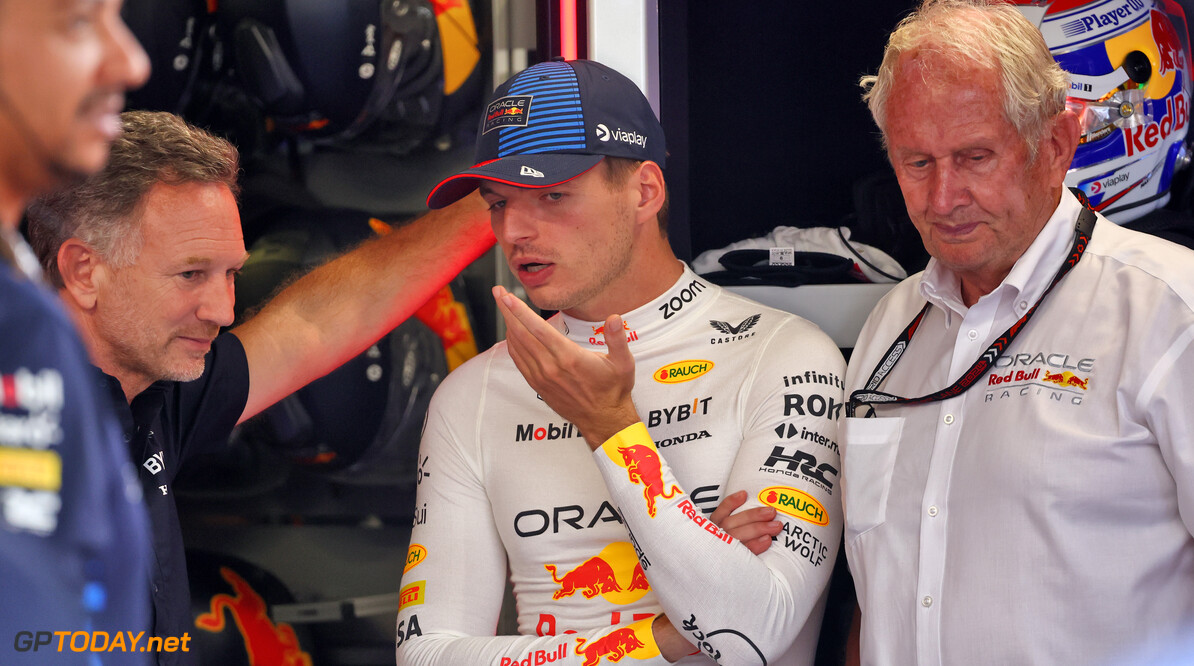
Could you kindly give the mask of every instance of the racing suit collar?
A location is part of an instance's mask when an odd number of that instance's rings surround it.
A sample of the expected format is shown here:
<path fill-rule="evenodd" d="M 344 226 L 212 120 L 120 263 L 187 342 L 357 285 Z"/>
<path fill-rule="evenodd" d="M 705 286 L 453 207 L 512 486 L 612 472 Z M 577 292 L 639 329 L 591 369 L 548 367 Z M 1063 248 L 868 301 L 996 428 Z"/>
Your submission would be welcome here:
<path fill-rule="evenodd" d="M 718 287 L 700 277 L 685 264 L 683 273 L 669 289 L 648 303 L 622 315 L 629 343 L 632 349 L 654 339 L 662 339 L 667 329 L 700 314 L 712 300 L 711 295 Z M 592 322 L 572 317 L 561 312 L 551 319 L 552 324 L 570 339 L 583 347 L 595 350 L 604 350 L 604 321 Z"/>

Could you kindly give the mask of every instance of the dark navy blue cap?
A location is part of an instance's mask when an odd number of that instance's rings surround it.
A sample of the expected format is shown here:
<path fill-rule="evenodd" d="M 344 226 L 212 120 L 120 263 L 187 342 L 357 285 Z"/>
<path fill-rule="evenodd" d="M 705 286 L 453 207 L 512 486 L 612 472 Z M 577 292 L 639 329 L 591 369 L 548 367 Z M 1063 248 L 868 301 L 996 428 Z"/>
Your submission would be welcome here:
<path fill-rule="evenodd" d="M 665 167 L 666 149 L 663 131 L 648 102 L 635 83 L 607 66 L 588 60 L 542 62 L 515 75 L 496 90 L 486 108 L 479 130 L 475 165 L 440 182 L 427 197 L 430 209 L 445 207 L 474 191 L 483 179 L 523 187 L 552 187 L 589 171 L 606 156 L 653 161 Z"/>

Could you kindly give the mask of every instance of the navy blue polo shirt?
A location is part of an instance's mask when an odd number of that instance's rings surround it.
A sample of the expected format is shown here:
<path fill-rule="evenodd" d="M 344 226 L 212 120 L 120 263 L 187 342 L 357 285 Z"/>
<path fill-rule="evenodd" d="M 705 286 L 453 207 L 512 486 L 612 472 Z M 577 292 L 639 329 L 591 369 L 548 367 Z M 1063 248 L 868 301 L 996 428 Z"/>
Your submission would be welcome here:
<path fill-rule="evenodd" d="M 39 632 L 103 631 L 108 636 L 145 631 L 150 626 L 146 589 L 150 537 L 140 490 L 126 456 L 117 420 L 93 380 L 85 350 L 55 296 L 0 261 L 0 663 L 144 664 L 145 653 L 72 651 L 68 641 L 58 653 L 59 636 L 33 650 Z M 82 648 L 84 636 L 78 636 L 75 645 Z"/>
<path fill-rule="evenodd" d="M 223 450 L 247 402 L 249 383 L 249 372 L 244 348 L 234 335 L 226 333 L 217 337 L 206 357 L 204 373 L 191 382 L 161 381 L 152 384 L 128 403 L 116 379 L 101 372 L 117 408 L 132 459 L 138 473 L 150 517 L 154 557 L 151 566 L 151 590 L 153 617 L 153 635 L 168 638 L 196 632 L 191 615 L 191 603 L 182 535 L 173 493 L 173 482 L 179 471 L 194 456 Z M 198 664 L 196 652 L 158 653 L 159 664 Z"/>

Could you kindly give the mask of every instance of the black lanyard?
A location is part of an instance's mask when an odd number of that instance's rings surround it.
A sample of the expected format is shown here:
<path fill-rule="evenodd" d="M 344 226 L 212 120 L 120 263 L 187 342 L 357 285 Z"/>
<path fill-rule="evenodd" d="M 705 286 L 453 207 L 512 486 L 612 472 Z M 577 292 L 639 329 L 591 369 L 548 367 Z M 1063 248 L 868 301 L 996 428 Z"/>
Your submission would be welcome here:
<path fill-rule="evenodd" d="M 847 417 L 854 417 L 856 408 L 860 405 L 872 405 L 872 416 L 874 404 L 919 404 L 948 399 L 962 394 L 976 383 L 1005 351 L 1055 286 L 1078 262 L 1087 247 L 1092 234 L 1096 218 L 1095 214 L 1085 204 L 1079 213 L 1075 226 L 1075 237 L 1069 254 L 1048 286 L 1035 303 L 1023 316 L 993 342 L 960 378 L 947 388 L 918 398 L 906 398 L 876 390 L 897 364 L 931 306 L 927 303 L 892 344 L 881 361 L 876 367 L 864 388 L 853 392 L 846 406 Z"/>

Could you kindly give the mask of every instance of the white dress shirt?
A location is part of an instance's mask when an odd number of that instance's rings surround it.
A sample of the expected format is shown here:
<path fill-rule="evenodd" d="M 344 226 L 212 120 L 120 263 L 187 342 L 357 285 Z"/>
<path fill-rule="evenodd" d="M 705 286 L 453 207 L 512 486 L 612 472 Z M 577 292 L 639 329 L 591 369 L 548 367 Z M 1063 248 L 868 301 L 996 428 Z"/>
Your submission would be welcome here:
<path fill-rule="evenodd" d="M 1100 217 L 1084 257 L 1048 296 L 1002 357 L 964 395 L 921 405 L 876 407 L 877 418 L 842 418 L 843 476 L 847 553 L 862 607 L 862 660 L 868 664 L 1059 664 L 1138 663 L 1194 634 L 1194 314 L 1194 252 L 1165 241 L 1121 228 Z M 1001 285 L 967 309 L 962 302 L 957 276 L 936 263 L 902 283 L 879 303 L 861 333 L 846 376 L 847 394 L 863 386 L 891 344 L 928 300 L 932 305 L 903 356 L 879 390 L 914 398 L 948 387 L 1041 296 L 1071 248 L 1080 204 L 1067 190 L 1047 224 Z"/>

